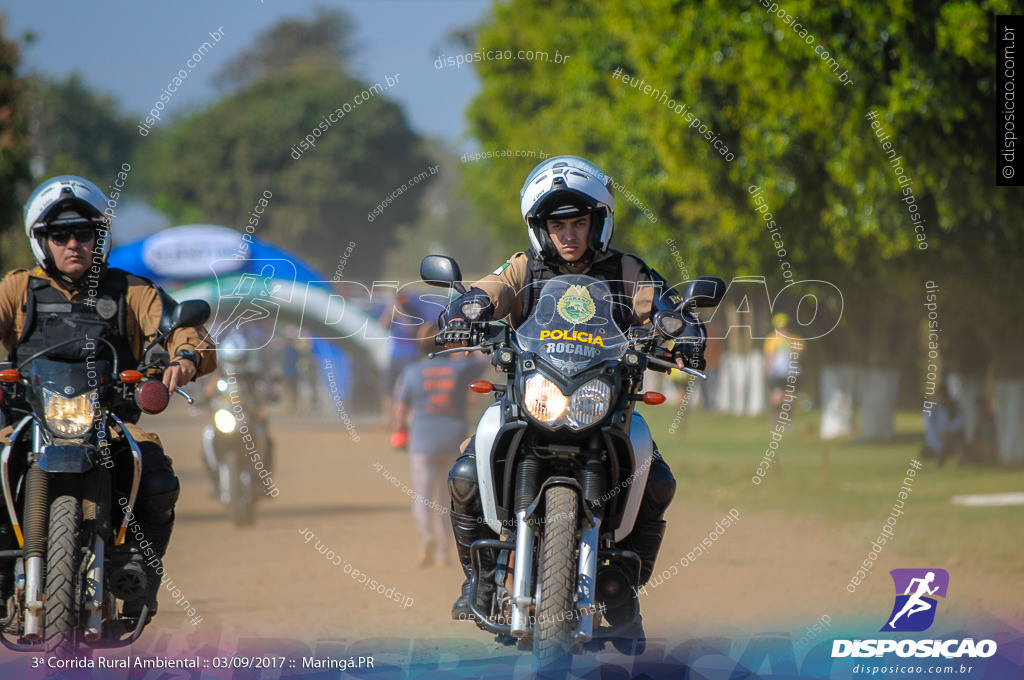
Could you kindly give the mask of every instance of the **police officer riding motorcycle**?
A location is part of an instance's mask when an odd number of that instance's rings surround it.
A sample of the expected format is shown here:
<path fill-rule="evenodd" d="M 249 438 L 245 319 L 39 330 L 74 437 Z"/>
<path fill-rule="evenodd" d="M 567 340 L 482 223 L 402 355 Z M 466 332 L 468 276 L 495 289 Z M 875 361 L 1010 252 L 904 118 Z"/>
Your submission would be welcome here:
<path fill-rule="evenodd" d="M 605 282 L 614 302 L 614 324 L 621 332 L 650 323 L 659 310 L 668 310 L 685 321 L 672 350 L 665 350 L 663 366 L 700 371 L 704 368 L 703 352 L 707 336 L 703 324 L 664 279 L 637 257 L 611 249 L 615 202 L 609 178 L 591 162 L 575 156 L 560 156 L 543 161 L 529 175 L 521 190 L 521 213 L 527 225 L 530 249 L 516 254 L 449 304 L 439 321 L 442 326 L 440 339 L 449 349 L 467 345 L 473 323 L 508 317 L 512 328 L 519 328 L 535 311 L 542 286 L 558 276 L 583 275 Z M 475 436 L 464 442 L 462 454 L 450 471 L 451 519 L 459 556 L 466 578 L 452 611 L 453 619 L 475 618 L 474 610 L 488 612 L 494 594 L 496 562 L 492 553 L 471 548 L 476 541 L 498 539 L 493 529 L 484 520 Z M 640 564 L 637 587 L 644 585 L 650 577 L 666 530 L 665 513 L 674 496 L 677 482 L 655 446 L 640 504 L 631 533 L 617 542 L 615 548 L 638 555 Z M 624 637 L 625 647 L 638 654 L 642 649 L 644 636 L 635 592 L 623 610 L 637 613 L 623 618 L 632 621 Z M 478 560 L 475 589 L 471 582 L 471 561 L 474 557 Z"/>
<path fill-rule="evenodd" d="M 51 485 L 69 486 L 71 467 L 83 474 L 100 463 L 100 449 L 104 450 L 102 465 L 115 470 L 113 484 L 137 489 L 132 516 L 137 523 L 134 534 L 145 538 L 145 572 L 133 597 L 123 597 L 122 620 L 140 619 L 139 631 L 156 611 L 162 560 L 171 536 L 180 484 L 157 436 L 134 425 L 147 404 L 159 402 L 196 377 L 215 369 L 213 346 L 201 325 L 210 307 L 198 300 L 179 305 L 148 280 L 107 265 L 111 211 L 106 196 L 93 182 L 65 174 L 42 183 L 29 198 L 24 211 L 25 232 L 38 265 L 35 270 L 13 270 L 0 283 L 0 339 L 8 353 L 9 368 L 4 373 L 5 412 L 9 423 L 0 433 L 7 504 L 0 504 L 0 571 L 0 605 L 5 607 L 16 586 L 20 591 L 25 574 L 16 572 L 13 556 L 22 540 L 17 522 L 38 511 L 20 506 L 25 489 L 16 488 L 15 468 L 29 464 L 28 473 L 41 469 Z M 41 365 L 68 382 L 49 386 L 61 393 L 54 396 L 38 386 Z M 74 411 L 77 396 L 91 399 L 92 414 Z M 139 395 L 146 378 L 153 378 L 145 394 L 157 396 L 149 403 Z M 96 440 L 96 428 L 107 422 L 118 423 Z M 118 470 L 131 471 L 135 467 L 135 481 L 118 476 Z M 100 630 L 86 631 L 86 639 L 99 641 Z M 91 451 L 89 460 L 74 461 L 79 451 Z M 82 500 L 85 519 L 96 510 Z M 123 518 L 116 508 L 111 521 L 121 526 Z M 123 526 L 115 542 L 122 545 L 127 527 Z M 107 613 L 109 605 L 99 600 L 94 607 Z M 19 377 L 19 371 L 31 370 L 30 378 Z M 25 403 L 25 399 L 44 399 L 37 404 Z M 42 460 L 51 453 L 49 467 Z"/>

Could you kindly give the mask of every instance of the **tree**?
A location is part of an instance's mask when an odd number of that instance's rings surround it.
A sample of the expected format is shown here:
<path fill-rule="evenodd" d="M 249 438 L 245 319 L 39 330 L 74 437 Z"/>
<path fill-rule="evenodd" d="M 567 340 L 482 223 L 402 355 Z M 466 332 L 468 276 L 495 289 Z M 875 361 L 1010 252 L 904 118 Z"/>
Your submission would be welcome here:
<path fill-rule="evenodd" d="M 284 244 L 327 272 L 333 271 L 348 242 L 355 241 L 360 255 L 345 268 L 346 277 L 373 276 L 380 271 L 385 251 L 394 245 L 397 226 L 415 221 L 419 206 L 416 197 L 430 184 L 430 163 L 399 106 L 386 99 L 384 84 L 372 86 L 348 76 L 335 66 L 305 63 L 284 72 L 270 74 L 202 112 L 180 120 L 141 146 L 139 156 L 140 180 L 157 207 L 180 222 L 218 223 L 241 229 L 250 224 L 259 237 Z M 272 194 L 263 216 L 251 214 L 264 192 Z"/>
<path fill-rule="evenodd" d="M 32 120 L 31 129 L 33 161 L 41 178 L 61 174 L 74 174 L 88 178 L 106 191 L 110 191 L 108 184 L 113 182 L 123 163 L 128 162 L 131 157 L 134 144 L 139 139 L 134 123 L 121 113 L 115 100 L 111 97 L 88 88 L 79 74 L 75 73 L 62 80 L 51 80 L 37 74 L 31 77 Z"/>
<path fill-rule="evenodd" d="M 880 374 L 886 399 L 894 393 L 893 373 L 914 347 L 922 312 L 923 280 L 954 267 L 971 275 L 955 285 L 966 296 L 993 302 L 990 341 L 1006 354 L 1018 320 L 996 308 L 990 285 L 1013 296 L 1007 275 L 1021 260 L 1020 235 L 1009 206 L 1020 203 L 1020 191 L 995 189 L 987 149 L 994 149 L 992 28 L 994 13 L 1009 13 L 1009 2 L 898 2 L 880 6 L 846 0 L 829 5 L 793 0 L 770 14 L 765 2 L 737 9 L 733 3 L 662 0 L 639 4 L 584 1 L 556 5 L 529 0 L 497 4 L 493 19 L 478 30 L 476 50 L 532 49 L 572 56 L 564 61 L 487 60 L 478 64 L 484 87 L 469 112 L 472 129 L 485 148 L 540 148 L 591 156 L 660 218 L 653 224 L 629 206 L 617 214 L 617 244 L 631 246 L 659 264 L 669 264 L 665 239 L 672 238 L 693 270 L 765 275 L 773 290 L 785 284 L 779 256 L 751 199 L 750 187 L 760 187 L 785 242 L 785 258 L 799 279 L 821 278 L 839 285 L 845 297 L 844 324 L 815 347 L 826 364 L 847 359 Z M 505 206 L 496 224 L 509 235 L 518 216 L 507 195 L 529 168 L 511 163 L 476 165 L 469 180 L 482 206 Z M 902 170 L 915 178 L 917 205 L 929 221 L 929 248 L 923 256 L 898 181 L 866 115 L 877 108 L 903 158 Z M 1000 272 L 968 263 L 973 224 L 985 225 L 986 249 L 999 254 Z M 736 157 L 729 163 L 710 139 L 722 141 Z M 891 418 L 875 427 L 877 432 L 891 431 Z"/>
<path fill-rule="evenodd" d="M 17 74 L 20 61 L 20 48 L 17 42 L 4 37 L 6 17 L 0 13 L 0 271 L 4 271 L 17 264 L 22 264 L 20 256 L 27 250 L 27 246 L 17 246 L 19 242 L 23 243 L 20 218 L 22 193 L 30 179 L 27 116 L 28 105 L 25 79 Z"/>
<path fill-rule="evenodd" d="M 397 246 L 388 254 L 386 272 L 387 278 L 405 283 L 417 280 L 420 262 L 427 253 L 448 255 L 460 263 L 465 278 L 470 281 L 491 271 L 502 254 L 496 251 L 492 239 L 482 238 L 479 223 L 475 218 L 469 199 L 459 191 L 465 164 L 460 162 L 457 154 L 440 143 L 430 144 L 429 155 L 438 162 L 439 173 L 435 182 L 422 193 L 422 209 L 416 222 L 398 230 Z"/>
<path fill-rule="evenodd" d="M 312 62 L 344 69 L 355 50 L 352 37 L 355 32 L 355 24 L 345 11 L 338 9 L 320 9 L 311 20 L 287 19 L 278 22 L 258 36 L 253 46 L 240 54 L 222 68 L 215 78 L 216 82 L 229 88 L 244 87 L 267 75 L 287 71 L 300 64 Z"/>

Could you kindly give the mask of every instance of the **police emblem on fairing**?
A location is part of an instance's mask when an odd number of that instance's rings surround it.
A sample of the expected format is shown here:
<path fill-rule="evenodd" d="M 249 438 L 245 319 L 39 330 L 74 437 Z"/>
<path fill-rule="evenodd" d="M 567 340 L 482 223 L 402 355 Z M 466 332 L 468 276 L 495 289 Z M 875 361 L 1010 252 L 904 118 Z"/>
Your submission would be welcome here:
<path fill-rule="evenodd" d="M 582 285 L 571 285 L 559 300 L 556 308 L 560 316 L 566 321 L 575 325 L 587 322 L 596 315 L 596 306 L 587 288 Z"/>
<path fill-rule="evenodd" d="M 585 359 L 581 361 L 577 361 L 571 358 L 565 360 L 554 357 L 548 357 L 548 359 L 554 366 L 567 375 L 574 375 L 587 367 L 591 363 L 592 359 Z"/>

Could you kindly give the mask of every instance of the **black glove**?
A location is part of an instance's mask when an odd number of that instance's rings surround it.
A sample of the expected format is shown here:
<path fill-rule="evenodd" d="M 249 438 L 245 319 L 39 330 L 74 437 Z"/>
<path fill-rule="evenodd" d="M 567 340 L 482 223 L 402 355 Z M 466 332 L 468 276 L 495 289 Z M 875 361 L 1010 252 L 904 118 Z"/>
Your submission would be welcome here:
<path fill-rule="evenodd" d="M 447 322 L 441 330 L 440 336 L 444 345 L 453 344 L 460 345 L 463 341 L 468 342 L 470 338 L 470 327 L 469 323 L 462 319 L 455 319 Z"/>
<path fill-rule="evenodd" d="M 700 371 L 704 371 L 706 367 L 706 361 L 704 357 L 704 343 L 686 342 L 677 341 L 674 346 L 672 352 L 673 359 L 677 359 L 682 358 L 686 366 L 692 369 Z"/>
<path fill-rule="evenodd" d="M 493 305 L 488 295 L 482 290 L 478 288 L 472 288 L 464 294 L 451 301 L 441 315 L 440 322 L 442 326 L 453 320 L 489 321 L 494 311 Z M 477 316 L 467 316 L 468 310 L 463 312 L 463 306 L 475 302 L 480 308 Z"/>

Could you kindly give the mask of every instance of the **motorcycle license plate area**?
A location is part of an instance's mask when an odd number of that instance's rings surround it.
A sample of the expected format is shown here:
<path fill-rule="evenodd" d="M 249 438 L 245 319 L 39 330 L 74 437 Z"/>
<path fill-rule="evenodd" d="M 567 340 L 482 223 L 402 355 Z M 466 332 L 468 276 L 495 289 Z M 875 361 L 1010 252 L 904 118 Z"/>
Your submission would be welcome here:
<path fill-rule="evenodd" d="M 42 455 L 37 463 L 41 470 L 51 473 L 84 473 L 93 467 L 86 448 L 75 446 L 50 445 L 42 448 Z"/>

